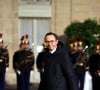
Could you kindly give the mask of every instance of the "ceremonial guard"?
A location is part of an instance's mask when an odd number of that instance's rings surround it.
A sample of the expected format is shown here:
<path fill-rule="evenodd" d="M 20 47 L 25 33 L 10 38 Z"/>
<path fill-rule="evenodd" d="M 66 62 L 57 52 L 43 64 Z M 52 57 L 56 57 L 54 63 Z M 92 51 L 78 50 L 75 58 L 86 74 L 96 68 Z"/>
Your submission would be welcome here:
<path fill-rule="evenodd" d="M 90 56 L 89 64 L 90 70 L 89 68 L 90 72 L 91 76 L 92 76 L 93 90 L 100 90 L 100 41 L 98 41 L 95 48 L 95 53 L 94 54 Z"/>
<path fill-rule="evenodd" d="M 44 76 L 44 69 L 45 65 L 43 56 L 45 55 L 46 47 L 45 42 L 43 45 L 43 49 L 38 55 L 36 61 L 37 68 L 40 74 L 40 82 L 41 82 Z M 42 85 L 40 84 L 38 88 L 38 90 L 44 90 L 41 88 L 45 88 L 43 86 L 43 84 L 46 85 L 44 84 L 46 83 L 42 83 Z"/>
<path fill-rule="evenodd" d="M 40 73 L 40 79 L 42 79 L 44 71 L 44 66 L 43 55 L 46 53 L 44 53 L 46 49 L 46 45 L 44 43 L 43 45 L 43 49 L 38 55 L 36 61 L 37 68 Z"/>
<path fill-rule="evenodd" d="M 8 70 L 9 62 L 9 56 L 7 48 L 8 47 L 4 47 L 3 42 L 2 36 L 3 36 L 1 32 L 0 35 L 0 90 L 5 90 L 5 75 L 7 68 Z"/>
<path fill-rule="evenodd" d="M 75 72 L 76 77 L 78 86 L 78 90 L 83 90 L 84 88 L 84 83 L 85 73 L 88 68 L 88 59 L 89 57 L 87 51 L 88 46 L 86 45 L 84 48 L 83 43 L 83 38 L 81 37 L 78 37 L 74 38 L 74 39 L 70 41 L 69 46 L 70 44 L 70 54 L 72 58 L 73 68 Z"/>
<path fill-rule="evenodd" d="M 29 50 L 29 44 L 28 35 L 24 35 L 26 36 L 22 36 L 20 45 L 20 49 L 14 53 L 13 60 L 13 67 L 15 71 L 17 78 L 17 90 L 29 90 L 29 86 L 30 76 L 30 71 L 33 70 L 34 66 L 33 68 L 34 62 L 34 55 L 32 51 L 31 50 L 30 48 Z"/>

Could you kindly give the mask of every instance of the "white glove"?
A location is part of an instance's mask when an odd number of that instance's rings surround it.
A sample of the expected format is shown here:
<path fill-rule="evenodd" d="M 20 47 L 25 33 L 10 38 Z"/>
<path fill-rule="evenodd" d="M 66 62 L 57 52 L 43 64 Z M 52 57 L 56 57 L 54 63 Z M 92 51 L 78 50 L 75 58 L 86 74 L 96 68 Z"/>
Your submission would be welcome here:
<path fill-rule="evenodd" d="M 20 75 L 22 73 L 18 70 L 17 69 L 17 73 Z"/>
<path fill-rule="evenodd" d="M 6 72 L 10 69 L 7 67 L 6 70 Z"/>
<path fill-rule="evenodd" d="M 100 73 L 97 74 L 100 76 Z"/>

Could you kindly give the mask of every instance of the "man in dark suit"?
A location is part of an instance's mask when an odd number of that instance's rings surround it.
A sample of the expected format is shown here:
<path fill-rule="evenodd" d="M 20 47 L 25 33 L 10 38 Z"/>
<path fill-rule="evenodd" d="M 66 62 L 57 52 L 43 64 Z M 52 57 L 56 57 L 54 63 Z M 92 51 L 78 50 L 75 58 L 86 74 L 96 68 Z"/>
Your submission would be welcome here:
<path fill-rule="evenodd" d="M 5 74 L 7 69 L 9 65 L 9 54 L 7 49 L 6 46 L 5 48 L 3 44 L 2 33 L 0 33 L 0 90 L 5 90 Z"/>
<path fill-rule="evenodd" d="M 40 84 L 42 88 L 43 89 L 38 89 L 41 90 L 77 90 L 77 85 L 75 83 L 75 79 L 74 72 L 72 68 L 72 64 L 69 56 L 67 48 L 62 43 L 58 41 L 58 38 L 56 34 L 51 32 L 50 32 L 46 34 L 44 38 L 44 40 L 46 44 L 46 49 L 44 53 L 43 51 L 42 60 L 43 58 L 44 68 L 44 74 L 42 79 L 40 83 Z"/>
<path fill-rule="evenodd" d="M 17 78 L 17 90 L 29 90 L 29 85 L 30 75 L 30 71 L 33 70 L 34 61 L 34 57 L 33 52 L 29 49 L 29 45 L 28 36 L 26 35 L 27 36 L 22 36 L 21 40 L 20 49 L 14 53 L 13 60 L 13 67 L 15 71 Z"/>

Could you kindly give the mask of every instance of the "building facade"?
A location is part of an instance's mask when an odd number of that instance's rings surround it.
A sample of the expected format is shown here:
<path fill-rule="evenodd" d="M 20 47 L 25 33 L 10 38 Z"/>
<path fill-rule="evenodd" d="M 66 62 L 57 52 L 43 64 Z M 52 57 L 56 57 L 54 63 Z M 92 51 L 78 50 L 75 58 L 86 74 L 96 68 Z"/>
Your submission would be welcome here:
<path fill-rule="evenodd" d="M 12 58 L 14 51 L 16 51 L 19 47 L 20 37 L 24 34 L 29 34 L 30 46 L 33 50 L 35 54 L 35 58 L 37 55 L 39 51 L 40 53 L 41 46 L 43 43 L 43 38 L 45 34 L 46 33 L 50 31 L 54 32 L 60 36 L 64 35 L 64 31 L 68 24 L 69 25 L 73 20 L 83 21 L 89 18 L 100 18 L 100 11 L 99 13 L 100 7 L 100 0 L 0 0 L 0 33 L 3 33 L 4 44 L 9 46 L 8 47 L 10 55 L 10 65 L 8 73 L 5 80 L 11 84 L 15 82 L 16 80 L 14 72 L 12 68 Z M 39 75 L 37 71 L 36 66 L 35 69 L 33 77 L 33 82 L 39 82 Z M 12 79 L 10 78 L 11 79 L 8 78 L 12 76 Z"/>

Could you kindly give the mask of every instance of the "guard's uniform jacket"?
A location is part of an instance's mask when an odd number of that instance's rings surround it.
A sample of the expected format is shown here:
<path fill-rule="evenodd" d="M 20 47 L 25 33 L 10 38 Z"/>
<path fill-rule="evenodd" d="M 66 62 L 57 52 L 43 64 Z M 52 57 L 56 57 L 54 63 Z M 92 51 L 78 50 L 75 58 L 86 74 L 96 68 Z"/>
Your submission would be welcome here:
<path fill-rule="evenodd" d="M 80 75 L 84 74 L 86 70 L 89 65 L 88 64 L 88 53 L 85 53 L 82 57 L 81 52 L 75 52 L 77 53 L 70 54 L 72 58 L 73 68 L 74 69 L 76 74 Z"/>
<path fill-rule="evenodd" d="M 37 57 L 36 63 L 37 65 L 37 69 L 38 67 L 39 72 L 43 72 L 42 71 L 44 68 L 43 56 L 45 53 L 44 52 L 40 52 Z"/>
<path fill-rule="evenodd" d="M 4 48 L 1 48 L 0 51 L 0 71 L 5 70 L 5 68 L 9 66 L 9 57 L 8 50 Z"/>
<path fill-rule="evenodd" d="M 44 78 L 44 70 L 45 64 L 43 56 L 45 55 L 45 50 L 44 50 L 38 54 L 36 61 L 37 68 L 40 73 L 40 83 Z M 39 85 L 38 90 L 43 90 L 45 83 L 42 83 L 42 85 Z"/>
<path fill-rule="evenodd" d="M 22 71 L 26 71 L 31 70 L 34 63 L 34 56 L 32 51 L 30 50 L 17 50 L 19 51 L 15 52 L 13 59 L 13 67 L 16 71 L 16 69 Z"/>
<path fill-rule="evenodd" d="M 30 72 L 33 68 L 34 60 L 34 56 L 32 51 L 28 49 L 29 50 L 20 50 L 16 51 L 13 57 L 13 67 L 15 71 L 17 78 L 17 90 L 29 90 L 30 76 Z"/>
<path fill-rule="evenodd" d="M 10 66 L 9 65 L 9 57 L 8 50 L 5 48 L 1 48 L 0 51 L 0 90 L 5 90 L 5 79 L 6 67 Z"/>

